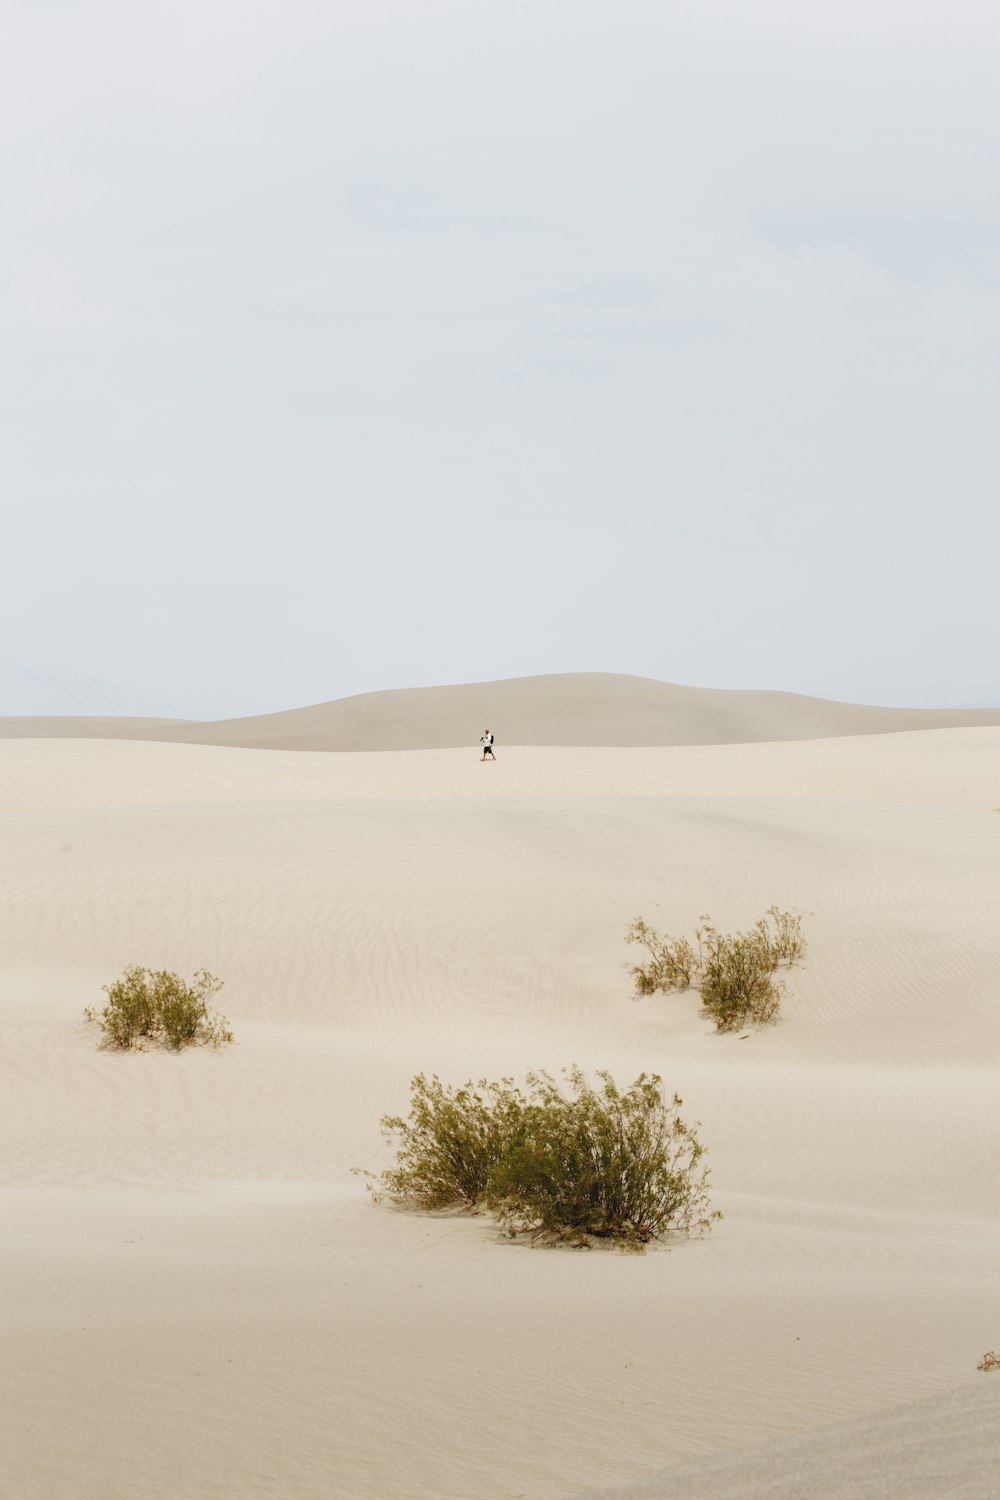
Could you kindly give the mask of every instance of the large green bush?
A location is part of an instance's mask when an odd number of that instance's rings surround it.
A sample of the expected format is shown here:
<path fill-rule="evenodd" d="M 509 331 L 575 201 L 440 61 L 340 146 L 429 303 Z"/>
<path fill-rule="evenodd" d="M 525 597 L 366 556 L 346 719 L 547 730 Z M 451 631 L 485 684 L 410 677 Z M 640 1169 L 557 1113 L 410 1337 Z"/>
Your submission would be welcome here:
<path fill-rule="evenodd" d="M 396 1164 L 368 1182 L 375 1197 L 428 1209 L 455 1207 L 490 1210 L 508 1234 L 581 1244 L 600 1238 L 635 1250 L 671 1232 L 686 1234 L 706 1230 L 719 1215 L 708 1210 L 707 1171 L 699 1165 L 703 1152 L 694 1129 L 680 1118 L 680 1098 L 666 1099 L 659 1076 L 642 1074 L 628 1089 L 620 1090 L 609 1073 L 601 1072 L 595 1087 L 578 1067 L 565 1070 L 565 1090 L 546 1072 L 529 1074 L 525 1093 L 507 1079 L 492 1084 L 482 1080 L 454 1089 L 422 1074 L 413 1079 L 409 1117 L 386 1116 L 381 1124 L 396 1146 Z"/>
<path fill-rule="evenodd" d="M 156 971 L 132 964 L 113 985 L 103 987 L 108 1000 L 101 1012 L 91 1007 L 85 1012 L 86 1018 L 100 1026 L 106 1045 L 124 1050 L 151 1042 L 176 1050 L 199 1043 L 217 1047 L 234 1040 L 225 1019 L 212 1012 L 209 1003 L 222 987 L 222 982 L 205 970 L 197 971 L 190 985 L 177 975 L 166 970 Z"/>
<path fill-rule="evenodd" d="M 585 1244 L 593 1236 L 636 1249 L 673 1231 L 685 1234 L 707 1230 L 715 1217 L 708 1209 L 707 1170 L 698 1166 L 704 1151 L 694 1129 L 680 1118 L 680 1097 L 665 1098 L 660 1076 L 641 1074 L 629 1088 L 620 1090 L 608 1072 L 598 1072 L 596 1087 L 578 1067 L 565 1070 L 565 1091 L 547 1071 L 528 1075 L 529 1103 L 519 1132 L 490 1175 L 486 1202 L 509 1231 Z"/>
<path fill-rule="evenodd" d="M 428 1209 L 456 1206 L 475 1207 L 484 1200 L 490 1175 L 520 1128 L 526 1101 L 508 1078 L 492 1084 L 484 1079 L 455 1088 L 443 1084 L 437 1076 L 418 1075 L 411 1082 L 411 1105 L 409 1117 L 384 1116 L 381 1123 L 384 1136 L 395 1141 L 396 1165 L 372 1180 L 375 1196 L 385 1195 L 394 1201 Z"/>
<path fill-rule="evenodd" d="M 776 1019 L 784 986 L 772 976 L 779 967 L 789 967 L 804 956 L 806 945 L 801 929 L 802 919 L 773 905 L 751 930 L 731 935 L 721 934 L 707 915 L 695 933 L 696 948 L 685 936 L 677 938 L 658 932 L 639 917 L 626 929 L 625 942 L 642 944 L 649 955 L 645 963 L 633 966 L 631 971 L 637 992 L 642 995 L 686 989 L 697 983 L 705 1010 L 721 1031 L 737 1030 L 749 1024 L 763 1024 Z"/>

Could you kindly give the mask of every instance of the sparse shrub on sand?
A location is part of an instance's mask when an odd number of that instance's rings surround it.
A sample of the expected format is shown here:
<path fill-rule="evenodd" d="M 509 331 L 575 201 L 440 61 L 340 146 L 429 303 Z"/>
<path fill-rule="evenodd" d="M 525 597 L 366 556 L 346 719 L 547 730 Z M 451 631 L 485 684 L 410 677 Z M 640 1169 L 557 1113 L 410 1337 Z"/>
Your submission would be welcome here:
<path fill-rule="evenodd" d="M 565 1090 L 546 1072 L 529 1074 L 525 1093 L 510 1081 L 470 1083 L 455 1090 L 421 1074 L 413 1080 L 409 1118 L 385 1116 L 382 1130 L 396 1142 L 396 1166 L 368 1180 L 372 1196 L 427 1209 L 454 1207 L 490 1210 L 508 1235 L 581 1245 L 599 1238 L 636 1251 L 669 1233 L 689 1234 L 707 1230 L 720 1215 L 708 1209 L 707 1171 L 698 1165 L 704 1152 L 694 1129 L 679 1118 L 680 1098 L 666 1099 L 659 1076 L 642 1074 L 628 1089 L 620 1090 L 609 1073 L 599 1072 L 595 1086 L 578 1067 L 565 1070 Z"/>
<path fill-rule="evenodd" d="M 426 1209 L 460 1206 L 474 1209 L 484 1200 L 489 1177 L 521 1127 L 526 1101 L 509 1078 L 493 1084 L 484 1079 L 455 1088 L 443 1084 L 437 1076 L 418 1075 L 411 1082 L 411 1106 L 408 1118 L 384 1116 L 381 1123 L 384 1136 L 396 1142 L 396 1166 L 369 1180 L 373 1196 Z"/>
<path fill-rule="evenodd" d="M 700 984 L 700 991 L 703 1007 L 721 1032 L 738 1030 L 749 1024 L 765 1024 L 776 1019 L 784 986 L 773 978 L 778 961 L 766 937 L 756 927 L 750 931 L 727 936 L 710 929 L 706 945 L 706 958 Z"/>
<path fill-rule="evenodd" d="M 806 942 L 802 932 L 802 918 L 781 910 L 774 904 L 768 910 L 765 918 L 760 919 L 755 925 L 775 957 L 776 965 L 791 966 L 805 956 Z M 773 925 L 773 931 L 768 924 L 767 917 Z"/>
<path fill-rule="evenodd" d="M 721 934 L 708 916 L 701 917 L 701 925 L 695 932 L 696 947 L 686 938 L 661 934 L 638 917 L 626 930 L 625 942 L 642 944 L 649 955 L 648 961 L 631 969 L 636 991 L 642 995 L 686 989 L 697 983 L 705 1010 L 721 1031 L 737 1030 L 749 1024 L 766 1024 L 777 1017 L 784 986 L 772 976 L 779 967 L 790 967 L 804 956 L 806 943 L 801 930 L 802 918 L 774 906 L 748 931 L 731 935 Z"/>
<path fill-rule="evenodd" d="M 145 1042 L 159 1043 L 173 1050 L 200 1043 L 216 1047 L 234 1041 L 228 1022 L 210 1009 L 209 1002 L 222 989 L 222 982 L 203 969 L 195 973 L 191 985 L 170 971 L 155 971 L 132 964 L 114 984 L 103 987 L 108 999 L 103 1009 L 87 1008 L 86 1019 L 100 1026 L 106 1045 L 118 1049 L 141 1048 Z"/>
<path fill-rule="evenodd" d="M 976 1368 L 981 1371 L 991 1371 L 996 1369 L 1000 1369 L 1000 1356 L 995 1351 L 991 1350 L 986 1352 Z"/>
<path fill-rule="evenodd" d="M 698 971 L 698 955 L 687 938 L 675 938 L 659 933 L 647 925 L 643 919 L 639 918 L 630 924 L 625 937 L 626 943 L 639 943 L 648 950 L 649 958 L 645 964 L 633 966 L 632 972 L 638 994 L 650 994 L 656 991 L 683 990 L 689 988 Z"/>
<path fill-rule="evenodd" d="M 520 1131 L 490 1176 L 486 1201 L 508 1233 L 586 1245 L 591 1238 L 604 1239 L 635 1250 L 670 1233 L 706 1232 L 720 1215 L 708 1209 L 708 1170 L 698 1166 L 704 1151 L 693 1128 L 680 1119 L 680 1097 L 665 1098 L 660 1076 L 641 1074 L 629 1088 L 619 1089 L 608 1071 L 598 1072 L 595 1086 L 577 1066 L 564 1070 L 565 1090 L 546 1071 L 528 1075 L 529 1102 Z"/>

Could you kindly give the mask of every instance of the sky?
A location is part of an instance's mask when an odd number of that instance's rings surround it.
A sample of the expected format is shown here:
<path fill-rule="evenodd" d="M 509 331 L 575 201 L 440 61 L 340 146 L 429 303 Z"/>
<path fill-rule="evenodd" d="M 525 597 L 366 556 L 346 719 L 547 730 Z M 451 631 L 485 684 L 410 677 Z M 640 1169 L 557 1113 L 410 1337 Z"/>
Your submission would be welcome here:
<path fill-rule="evenodd" d="M 1000 704 L 997 616 L 1000 329 L 1000 10 L 988 0 L 244 0 L 4 0 L 0 65 L 0 653 L 48 712 L 71 711 L 68 682 L 114 684 L 106 710 L 221 716 L 274 710 L 370 690 L 563 671 L 621 671 L 700 686 L 779 689 L 893 705 Z"/>

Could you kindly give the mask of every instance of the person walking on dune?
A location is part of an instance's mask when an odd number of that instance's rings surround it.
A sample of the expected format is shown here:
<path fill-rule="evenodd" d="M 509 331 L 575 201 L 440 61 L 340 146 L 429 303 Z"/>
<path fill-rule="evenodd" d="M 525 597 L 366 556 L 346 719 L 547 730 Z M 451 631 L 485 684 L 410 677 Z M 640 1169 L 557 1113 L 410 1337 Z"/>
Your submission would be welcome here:
<path fill-rule="evenodd" d="M 488 758 L 495 760 L 494 750 L 493 752 L 494 737 L 491 731 L 487 729 L 481 738 L 481 743 L 483 747 L 483 753 L 480 759 L 484 761 Z"/>

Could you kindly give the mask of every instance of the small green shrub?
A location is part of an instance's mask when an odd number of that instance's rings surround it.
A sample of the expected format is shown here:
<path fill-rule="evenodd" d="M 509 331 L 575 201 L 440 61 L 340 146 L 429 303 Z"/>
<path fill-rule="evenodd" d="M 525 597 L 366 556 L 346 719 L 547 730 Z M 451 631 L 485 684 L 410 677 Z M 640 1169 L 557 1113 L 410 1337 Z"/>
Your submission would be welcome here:
<path fill-rule="evenodd" d="M 593 1238 L 612 1240 L 625 1248 L 638 1249 L 672 1231 L 685 1234 L 706 1230 L 719 1215 L 708 1211 L 707 1171 L 698 1165 L 704 1152 L 693 1129 L 680 1119 L 681 1098 L 665 1099 L 660 1076 L 641 1074 L 629 1088 L 620 1090 L 609 1073 L 599 1071 L 595 1087 L 579 1068 L 563 1071 L 569 1087 L 565 1093 L 547 1071 L 528 1075 L 529 1101 L 520 1130 L 489 1176 L 487 1203 L 510 1234 L 526 1233 L 583 1245 Z"/>
<path fill-rule="evenodd" d="M 443 1085 L 438 1077 L 419 1074 L 411 1081 L 411 1106 L 408 1118 L 384 1116 L 381 1123 L 384 1136 L 395 1140 L 396 1166 L 369 1180 L 374 1196 L 427 1209 L 455 1206 L 474 1208 L 484 1200 L 489 1176 L 520 1127 L 526 1101 L 508 1078 L 496 1083 L 470 1081 L 457 1089 Z"/>
<path fill-rule="evenodd" d="M 727 936 L 712 932 L 707 947 L 705 963 L 700 985 L 702 1005 L 720 1031 L 737 1031 L 748 1024 L 765 1024 L 776 1019 L 784 986 L 773 979 L 776 964 L 774 952 L 765 936 L 756 928 L 748 932 Z"/>
<path fill-rule="evenodd" d="M 108 1002 L 99 1016 L 92 1007 L 85 1012 L 87 1019 L 100 1025 L 106 1041 L 113 1047 L 127 1049 L 140 1039 L 154 1034 L 158 1022 L 152 989 L 143 979 L 144 971 L 131 967 L 126 969 L 123 978 L 111 986 L 105 986 L 104 991 L 108 996 Z"/>
<path fill-rule="evenodd" d="M 693 1129 L 679 1118 L 680 1099 L 665 1100 L 659 1076 L 641 1075 L 629 1089 L 619 1090 L 608 1072 L 599 1073 L 596 1088 L 575 1066 L 564 1073 L 569 1086 L 565 1093 L 548 1072 L 529 1074 L 525 1094 L 510 1081 L 468 1083 L 456 1090 L 422 1074 L 412 1080 L 410 1116 L 385 1116 L 382 1130 L 396 1145 L 396 1165 L 377 1176 L 366 1174 L 373 1197 L 425 1209 L 456 1207 L 490 1210 L 511 1237 L 522 1234 L 582 1245 L 597 1237 L 635 1250 L 671 1231 L 686 1234 L 707 1230 L 719 1214 L 708 1211 L 707 1172 L 697 1166 L 704 1151 Z"/>
<path fill-rule="evenodd" d="M 685 990 L 689 988 L 697 971 L 697 956 L 690 942 L 685 937 L 675 938 L 656 932 L 640 918 L 631 923 L 624 938 L 627 943 L 639 943 L 645 947 L 650 956 L 645 964 L 633 966 L 631 970 L 638 994 L 650 994 L 658 990 Z"/>
<path fill-rule="evenodd" d="M 147 1041 L 162 1044 L 173 1050 L 199 1043 L 217 1047 L 234 1040 L 227 1021 L 211 1011 L 209 1003 L 222 987 L 222 982 L 205 970 L 197 971 L 191 985 L 170 971 L 154 971 L 132 964 L 115 983 L 103 989 L 109 1000 L 101 1011 L 89 1007 L 85 1013 L 86 1019 L 99 1025 L 107 1045 L 124 1051 Z"/>
<path fill-rule="evenodd" d="M 786 911 L 782 912 L 776 905 L 771 905 L 766 915 L 773 924 L 773 932 L 765 919 L 759 920 L 755 927 L 763 936 L 775 959 L 775 966 L 791 966 L 803 958 L 806 950 L 806 942 L 802 932 L 802 918 Z"/>
<path fill-rule="evenodd" d="M 802 919 L 773 905 L 750 931 L 733 935 L 721 934 L 708 916 L 703 916 L 695 933 L 696 948 L 687 938 L 660 934 L 639 917 L 626 929 L 625 942 L 644 945 L 649 956 L 648 962 L 630 969 L 637 992 L 643 995 L 698 986 L 704 1008 L 719 1030 L 731 1031 L 749 1024 L 764 1024 L 777 1018 L 784 986 L 772 977 L 779 967 L 789 967 L 805 956 L 806 944 L 802 931 Z"/>

